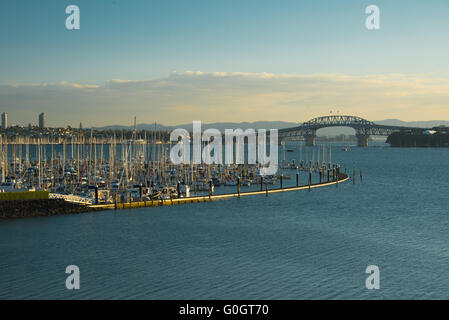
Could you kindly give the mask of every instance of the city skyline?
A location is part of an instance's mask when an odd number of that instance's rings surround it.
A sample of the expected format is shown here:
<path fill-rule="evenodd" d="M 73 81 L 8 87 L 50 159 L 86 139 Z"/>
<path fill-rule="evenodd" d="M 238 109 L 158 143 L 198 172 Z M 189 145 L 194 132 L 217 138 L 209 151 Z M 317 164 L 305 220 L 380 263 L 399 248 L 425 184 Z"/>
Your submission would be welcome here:
<path fill-rule="evenodd" d="M 406 120 L 449 120 L 449 78 L 447 29 L 449 25 L 446 15 L 449 5 L 445 0 L 429 3 L 411 3 L 407 1 L 340 2 L 286 1 L 273 3 L 269 1 L 209 2 L 203 1 L 164 3 L 141 1 L 130 2 L 120 1 L 77 1 L 81 14 L 81 29 L 68 31 L 65 26 L 65 7 L 72 3 L 20 1 L 0 5 L 0 40 L 4 48 L 0 53 L 0 112 L 7 112 L 15 124 L 26 125 L 33 122 L 36 113 L 50 114 L 48 126 L 77 126 L 81 121 L 85 126 L 128 125 L 135 114 L 142 123 L 156 122 L 171 125 L 199 120 L 204 122 L 279 121 L 301 122 L 337 110 L 344 114 L 354 114 L 373 121 L 391 118 Z M 381 30 L 366 30 L 365 25 L 365 8 L 372 3 L 380 7 Z"/>

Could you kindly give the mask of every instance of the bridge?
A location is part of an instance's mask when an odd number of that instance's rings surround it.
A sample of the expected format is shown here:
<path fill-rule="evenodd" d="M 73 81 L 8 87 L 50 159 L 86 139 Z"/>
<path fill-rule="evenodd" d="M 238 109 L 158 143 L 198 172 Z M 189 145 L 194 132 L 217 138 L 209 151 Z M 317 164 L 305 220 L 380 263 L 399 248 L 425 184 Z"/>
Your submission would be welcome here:
<path fill-rule="evenodd" d="M 371 135 L 383 136 L 387 136 L 394 132 L 404 130 L 426 130 L 422 128 L 397 126 L 392 126 L 380 125 L 356 116 L 340 115 L 336 115 L 330 116 L 326 116 L 318 117 L 303 123 L 295 127 L 282 129 L 278 130 L 278 135 L 281 140 L 291 139 L 300 137 L 304 137 L 307 146 L 314 146 L 316 142 L 316 130 L 327 127 L 350 127 L 355 129 L 358 145 L 364 147 L 368 146 L 368 140 Z"/>

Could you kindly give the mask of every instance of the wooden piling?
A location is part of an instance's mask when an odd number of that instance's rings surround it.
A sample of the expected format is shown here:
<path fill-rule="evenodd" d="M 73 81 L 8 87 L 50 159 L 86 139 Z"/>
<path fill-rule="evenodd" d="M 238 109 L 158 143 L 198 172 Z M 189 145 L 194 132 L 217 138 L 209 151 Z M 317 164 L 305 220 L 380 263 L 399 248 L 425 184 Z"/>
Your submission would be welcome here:
<path fill-rule="evenodd" d="M 212 180 L 209 180 L 209 199 L 211 199 L 212 193 Z"/>
<path fill-rule="evenodd" d="M 312 173 L 313 172 L 309 171 L 309 193 L 311 191 L 312 177 Z"/>
<path fill-rule="evenodd" d="M 240 198 L 240 177 L 238 177 L 237 180 L 237 188 L 238 198 Z"/>
<path fill-rule="evenodd" d="M 95 186 L 95 202 L 98 206 L 99 202 L 99 199 L 98 186 Z"/>
<path fill-rule="evenodd" d="M 357 169 L 353 168 L 353 184 L 357 183 L 356 182 L 356 170 Z"/>

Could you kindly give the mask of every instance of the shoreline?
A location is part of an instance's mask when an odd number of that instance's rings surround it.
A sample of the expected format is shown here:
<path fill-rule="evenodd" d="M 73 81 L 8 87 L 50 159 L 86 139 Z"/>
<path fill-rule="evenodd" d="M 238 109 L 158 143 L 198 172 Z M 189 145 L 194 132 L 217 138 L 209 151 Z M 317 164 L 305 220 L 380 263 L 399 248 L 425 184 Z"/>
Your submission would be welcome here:
<path fill-rule="evenodd" d="M 0 201 L 0 220 L 19 219 L 34 217 L 43 217 L 60 215 L 71 214 L 77 214 L 97 211 L 101 211 L 99 209 L 90 207 L 85 205 L 70 203 L 60 199 L 37 199 L 35 200 L 8 200 Z"/>

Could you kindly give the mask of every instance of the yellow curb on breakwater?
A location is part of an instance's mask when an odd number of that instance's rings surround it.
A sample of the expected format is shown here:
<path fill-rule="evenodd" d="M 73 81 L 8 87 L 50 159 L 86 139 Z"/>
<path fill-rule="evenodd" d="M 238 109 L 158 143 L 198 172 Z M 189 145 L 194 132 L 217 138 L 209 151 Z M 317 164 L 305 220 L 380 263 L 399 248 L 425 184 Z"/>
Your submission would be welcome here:
<path fill-rule="evenodd" d="M 308 185 L 303 185 L 294 187 L 290 187 L 271 189 L 260 191 L 253 191 L 234 193 L 211 195 L 197 196 L 164 200 L 159 200 L 145 201 L 111 204 L 89 205 L 89 207 L 97 209 L 124 209 L 145 207 L 160 206 L 181 204 L 205 202 L 227 199 L 235 197 L 239 197 L 255 195 L 266 195 L 274 193 L 303 190 L 328 186 L 333 185 L 337 185 L 350 179 L 349 176 L 341 173 L 339 179 Z"/>

